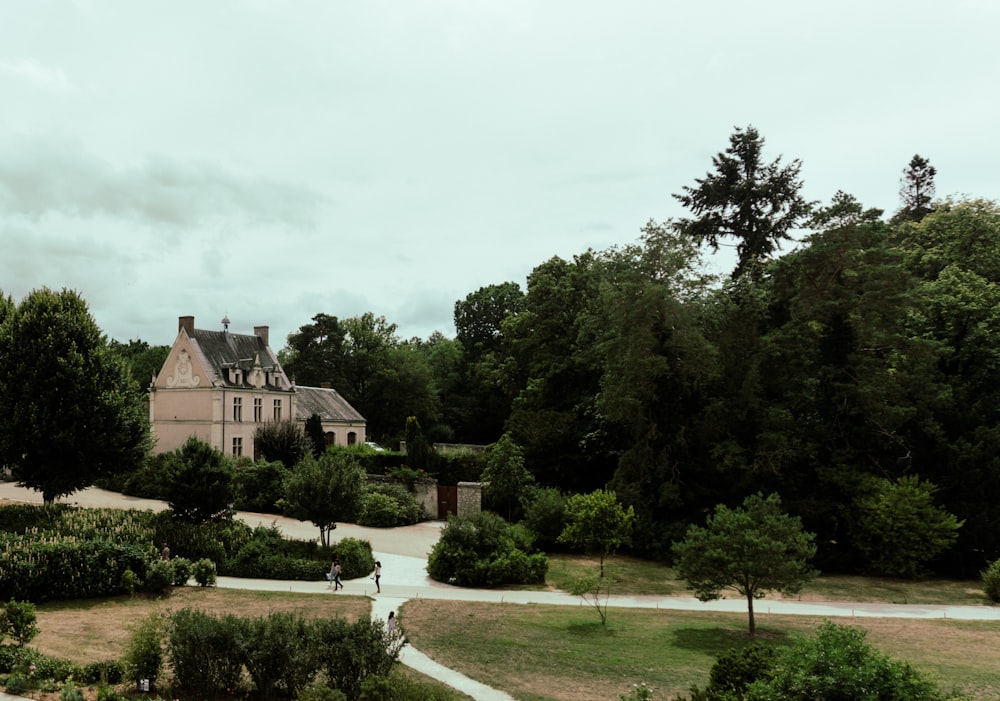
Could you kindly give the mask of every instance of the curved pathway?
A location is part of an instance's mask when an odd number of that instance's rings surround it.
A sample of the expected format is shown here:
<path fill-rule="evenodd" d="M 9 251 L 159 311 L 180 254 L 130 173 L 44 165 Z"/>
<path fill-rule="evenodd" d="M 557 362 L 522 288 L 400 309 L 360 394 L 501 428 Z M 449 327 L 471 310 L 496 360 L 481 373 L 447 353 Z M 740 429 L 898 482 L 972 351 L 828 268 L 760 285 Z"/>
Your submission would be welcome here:
<path fill-rule="evenodd" d="M 443 522 L 425 522 L 412 526 L 393 529 L 376 529 L 347 524 L 340 525 L 334 533 L 337 538 L 352 537 L 370 541 L 377 560 L 382 562 L 381 593 L 376 593 L 374 581 L 366 577 L 345 581 L 344 593 L 372 597 L 372 617 L 383 620 L 408 600 L 421 598 L 484 602 L 586 606 L 579 597 L 562 592 L 546 591 L 471 589 L 455 587 L 432 580 L 426 573 L 426 558 L 439 536 Z M 826 617 L 940 618 L 1000 621 L 1000 607 L 827 602 L 762 599 L 754 606 L 757 614 L 784 614 Z M 407 644 L 400 653 L 400 661 L 467 694 L 478 701 L 512 701 L 512 697 L 466 677 L 435 662 Z M 742 599 L 723 599 L 704 603 L 691 596 L 610 596 L 608 604 L 617 607 L 746 613 L 746 602 Z M 75 494 L 65 501 L 83 506 L 149 509 L 156 511 L 166 508 L 164 502 L 123 496 L 117 493 L 92 488 Z M 310 582 L 218 577 L 218 587 L 274 591 L 333 594 L 325 582 Z M 318 528 L 308 523 L 274 515 L 238 512 L 236 516 L 251 526 L 276 525 L 286 536 L 303 539 L 318 538 Z M 41 503 L 39 493 L 18 488 L 12 483 L 0 483 L 0 499 Z M 0 700 L 17 698 L 0 694 Z"/>

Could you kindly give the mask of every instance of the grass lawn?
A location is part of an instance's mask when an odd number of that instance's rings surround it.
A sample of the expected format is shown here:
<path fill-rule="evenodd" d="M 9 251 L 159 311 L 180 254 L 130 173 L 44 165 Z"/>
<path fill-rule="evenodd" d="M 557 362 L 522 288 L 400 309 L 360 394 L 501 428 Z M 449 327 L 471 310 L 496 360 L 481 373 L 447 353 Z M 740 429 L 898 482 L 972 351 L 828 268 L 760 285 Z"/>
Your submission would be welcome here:
<path fill-rule="evenodd" d="M 672 699 L 676 694 L 687 693 L 692 685 L 706 686 L 711 665 L 719 654 L 748 643 L 746 615 L 647 610 L 611 609 L 607 626 L 602 626 L 596 613 L 588 608 L 506 604 L 461 603 L 419 599 L 403 605 L 399 619 L 413 645 L 441 663 L 525 701 L 548 699 L 579 701 L 617 698 L 639 682 L 653 686 L 655 699 Z M 980 700 L 1000 698 L 1000 666 L 995 651 L 1000 648 L 1000 623 L 968 622 L 946 620 L 836 619 L 837 624 L 857 626 L 869 631 L 868 641 L 892 658 L 906 661 L 935 678 L 943 690 Z M 758 640 L 778 646 L 814 632 L 822 619 L 798 616 L 758 615 Z"/>
<path fill-rule="evenodd" d="M 120 658 L 129 637 L 131 624 L 155 612 L 167 612 L 193 608 L 215 615 L 230 613 L 248 618 L 265 617 L 272 612 L 292 612 L 307 618 L 326 617 L 341 617 L 351 622 L 368 617 L 371 610 L 370 599 L 348 595 L 333 597 L 321 594 L 302 594 L 193 587 L 173 588 L 168 597 L 153 598 L 142 596 L 46 603 L 36 607 L 40 633 L 29 645 L 50 656 L 67 659 L 80 664 Z M 445 689 L 455 701 L 461 701 L 470 698 L 420 673 L 399 665 L 398 672 L 415 682 Z M 37 693 L 33 697 L 48 701 L 60 698 L 57 692 L 46 695 Z M 85 692 L 86 699 L 95 698 L 96 689 L 90 689 Z"/>
<path fill-rule="evenodd" d="M 866 603 L 979 605 L 989 604 L 980 580 L 958 580 L 930 579 L 917 581 L 840 575 L 821 575 L 806 586 L 795 599 L 806 601 L 849 601 Z M 605 573 L 613 579 L 612 594 L 631 595 L 689 596 L 693 593 L 686 589 L 684 582 L 675 578 L 672 568 L 660 563 L 623 556 L 616 556 L 605 561 Z M 596 574 L 600 563 L 597 559 L 574 555 L 555 554 L 549 556 L 548 587 L 567 591 L 575 578 L 585 574 Z M 768 598 L 781 598 L 779 594 Z"/>
<path fill-rule="evenodd" d="M 655 688 L 655 699 L 668 699 L 707 683 L 709 669 L 719 654 L 748 642 L 746 614 L 680 612 L 663 610 L 610 609 L 607 627 L 590 606 L 570 607 L 505 604 L 486 604 L 419 599 L 408 602 L 400 611 L 401 623 L 413 645 L 443 664 L 525 701 L 544 699 L 574 700 L 615 699 L 641 681 Z M 30 645 L 49 655 L 84 663 L 120 657 L 132 623 L 155 611 L 170 611 L 190 607 L 217 614 L 228 613 L 251 617 L 264 616 L 273 611 L 290 611 L 307 617 L 340 616 L 352 621 L 370 614 L 370 601 L 363 597 L 183 587 L 163 598 L 123 597 L 89 601 L 53 602 L 38 606 L 39 635 Z M 1000 623 L 941 620 L 864 619 L 836 619 L 869 630 L 869 642 L 893 658 L 904 660 L 935 677 L 942 689 L 978 701 L 1000 698 Z M 800 594 L 803 600 L 816 600 L 983 605 L 986 601 L 978 582 L 931 581 L 911 582 L 850 577 L 821 577 Z M 689 595 L 668 566 L 617 556 L 606 564 L 615 594 Z M 766 614 L 762 605 L 757 613 L 759 639 L 778 646 L 814 632 L 821 619 Z M 597 561 L 583 557 L 552 555 L 547 587 L 566 589 L 575 576 L 595 571 Z M 410 669 L 404 673 L 428 682 Z"/>

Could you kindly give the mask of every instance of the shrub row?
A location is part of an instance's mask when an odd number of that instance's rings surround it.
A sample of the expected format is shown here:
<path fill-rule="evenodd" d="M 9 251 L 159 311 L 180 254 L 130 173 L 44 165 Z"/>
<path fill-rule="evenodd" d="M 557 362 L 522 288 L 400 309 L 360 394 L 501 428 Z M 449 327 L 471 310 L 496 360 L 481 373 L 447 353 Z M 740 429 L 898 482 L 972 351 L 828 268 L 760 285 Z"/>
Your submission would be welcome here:
<path fill-rule="evenodd" d="M 386 631 L 383 622 L 363 619 L 351 625 L 341 618 L 308 620 L 290 613 L 276 612 L 265 618 L 248 619 L 230 615 L 215 617 L 194 609 L 184 609 L 172 615 L 165 645 L 168 661 L 173 672 L 172 689 L 184 693 L 197 693 L 201 699 L 252 691 L 260 698 L 293 697 L 316 682 L 341 691 L 348 698 L 358 698 L 363 681 L 371 676 L 387 676 L 397 658 L 403 639 Z"/>
<path fill-rule="evenodd" d="M 159 563 L 159 547 L 169 543 L 173 555 L 189 562 L 208 560 L 216 564 L 218 575 L 311 581 L 322 580 L 335 553 L 340 558 L 345 578 L 362 577 L 373 570 L 374 560 L 369 542 L 344 539 L 332 547 L 321 547 L 314 541 L 286 539 L 275 526 L 252 528 L 238 520 L 224 519 L 195 525 L 172 517 L 172 513 L 118 509 L 82 509 L 19 505 L 0 507 L 0 521 L 9 532 L 0 532 L 0 598 L 20 598 L 38 601 L 114 595 L 142 590 L 160 592 L 173 580 L 187 581 L 187 577 L 176 577 Z"/>

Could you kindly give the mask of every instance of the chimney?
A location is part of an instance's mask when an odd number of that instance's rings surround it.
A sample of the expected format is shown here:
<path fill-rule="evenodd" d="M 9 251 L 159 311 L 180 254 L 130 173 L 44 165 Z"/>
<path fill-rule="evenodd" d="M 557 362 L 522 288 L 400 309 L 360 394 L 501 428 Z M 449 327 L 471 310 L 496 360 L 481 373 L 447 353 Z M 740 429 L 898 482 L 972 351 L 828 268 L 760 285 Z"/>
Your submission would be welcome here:
<path fill-rule="evenodd" d="M 189 336 L 193 336 L 194 332 L 194 316 L 182 316 L 178 318 L 178 332 L 185 330 Z"/>
<path fill-rule="evenodd" d="M 324 381 L 320 382 L 320 388 L 325 389 L 330 389 L 331 387 L 331 383 L 327 381 Z"/>
<path fill-rule="evenodd" d="M 254 326 L 254 334 L 262 338 L 264 345 L 267 346 L 268 342 L 269 326 Z"/>

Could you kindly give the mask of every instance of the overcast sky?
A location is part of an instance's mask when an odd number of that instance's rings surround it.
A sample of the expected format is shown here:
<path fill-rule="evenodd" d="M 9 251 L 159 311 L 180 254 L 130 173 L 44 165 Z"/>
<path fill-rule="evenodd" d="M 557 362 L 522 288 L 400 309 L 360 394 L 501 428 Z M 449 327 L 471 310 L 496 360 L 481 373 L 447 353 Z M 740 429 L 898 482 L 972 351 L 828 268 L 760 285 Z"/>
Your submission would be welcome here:
<path fill-rule="evenodd" d="M 1000 1 L 843 0 L 837 3 L 731 0 L 538 0 L 106 1 L 3 0 L 0 17 L 0 290 L 18 301 L 39 286 L 79 290 L 101 329 L 111 338 L 171 344 L 181 315 L 195 315 L 198 328 L 217 329 L 227 314 L 236 333 L 269 324 L 273 348 L 320 311 L 343 318 L 370 311 L 397 325 L 400 338 L 453 335 L 453 303 L 483 286 L 515 280 L 524 288 L 528 273 L 545 260 L 637 241 L 643 223 L 685 215 L 671 195 L 704 175 L 736 126 L 754 125 L 766 140 L 765 158 L 801 159 L 806 198 L 826 202 L 841 188 L 868 206 L 896 210 L 901 171 L 916 152 L 937 167 L 937 194 L 996 198 L 1000 192 L 1000 47 Z"/>

